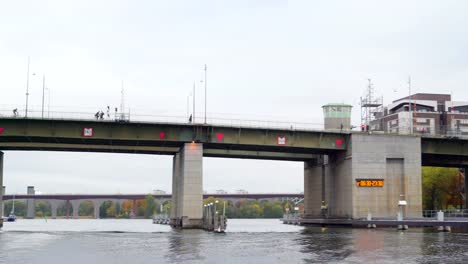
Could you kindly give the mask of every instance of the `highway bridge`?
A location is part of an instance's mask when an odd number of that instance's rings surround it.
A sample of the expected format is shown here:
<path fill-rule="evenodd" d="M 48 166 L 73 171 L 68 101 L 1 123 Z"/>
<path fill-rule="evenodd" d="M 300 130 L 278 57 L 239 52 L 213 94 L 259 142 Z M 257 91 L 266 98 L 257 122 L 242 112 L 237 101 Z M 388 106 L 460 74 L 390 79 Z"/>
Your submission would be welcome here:
<path fill-rule="evenodd" d="M 203 197 L 202 183 L 203 177 L 202 166 L 204 157 L 240 158 L 295 161 L 304 163 L 304 193 L 306 217 L 314 217 L 320 214 L 320 205 L 323 200 L 329 205 L 329 211 L 332 216 L 348 218 L 364 218 L 370 210 L 375 217 L 384 217 L 393 216 L 397 209 L 398 201 L 403 198 L 409 203 L 405 210 L 408 215 L 418 214 L 422 210 L 421 166 L 468 167 L 468 139 L 438 136 L 405 135 L 342 131 L 332 131 L 262 128 L 200 124 L 129 122 L 78 120 L 0 118 L 0 150 L 33 151 L 68 151 L 173 155 L 173 179 L 172 200 L 174 204 L 171 214 L 185 228 L 198 227 L 202 214 L 201 206 Z"/>

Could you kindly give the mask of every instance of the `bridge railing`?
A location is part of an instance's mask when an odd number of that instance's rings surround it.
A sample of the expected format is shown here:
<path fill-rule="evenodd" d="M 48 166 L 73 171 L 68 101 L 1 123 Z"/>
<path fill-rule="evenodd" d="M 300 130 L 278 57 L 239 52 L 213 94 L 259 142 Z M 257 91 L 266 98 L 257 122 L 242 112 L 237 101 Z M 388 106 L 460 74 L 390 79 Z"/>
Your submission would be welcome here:
<path fill-rule="evenodd" d="M 385 124 L 372 125 L 368 127 L 361 127 L 362 132 L 380 133 L 391 134 L 407 135 L 434 136 L 440 136 L 454 138 L 468 138 L 468 126 L 465 126 L 459 122 L 446 125 L 440 125 L 436 126 L 434 122 L 430 121 L 430 119 L 422 118 L 425 122 L 418 122 L 418 118 L 400 118 L 396 120 L 389 121 Z M 411 127 L 411 122 L 414 124 Z"/>
<path fill-rule="evenodd" d="M 203 125 L 205 121 L 203 115 L 199 115 L 195 120 L 190 121 L 186 115 L 157 115 L 139 112 L 116 112 L 111 109 L 100 112 L 91 112 L 88 108 L 84 111 L 52 111 L 32 108 L 28 110 L 27 119 L 34 119 L 73 120 L 90 121 L 113 122 L 146 122 L 150 123 L 191 124 Z M 376 133 L 402 135 L 439 136 L 453 138 L 468 138 L 468 126 L 464 126 L 460 124 L 439 126 L 437 127 L 430 123 L 426 124 L 415 123 L 412 129 L 410 119 L 400 118 L 394 127 L 389 123 L 385 131 L 377 127 L 361 128 L 357 127 L 353 127 L 354 131 L 359 131 L 367 133 Z M 323 123 L 302 122 L 279 120 L 259 120 L 247 118 L 236 118 L 210 115 L 206 120 L 206 124 L 211 125 L 240 128 L 262 128 L 288 130 L 324 131 Z M 0 118 L 26 118 L 25 109 L 18 109 L 14 112 L 14 108 L 0 105 Z M 332 132 L 343 132 L 343 130 L 337 129 L 326 130 Z"/>
<path fill-rule="evenodd" d="M 201 117 L 191 121 L 188 116 L 166 115 L 156 115 L 144 113 L 132 112 L 129 111 L 124 113 L 112 111 L 95 112 L 85 111 L 75 111 L 71 112 L 63 111 L 53 111 L 33 109 L 28 109 L 27 118 L 32 119 L 72 120 L 96 121 L 109 122 L 143 122 L 181 124 L 204 124 L 205 119 Z M 319 131 L 323 130 L 323 124 L 319 123 L 298 122 L 279 120 L 262 120 L 233 118 L 218 116 L 211 116 L 206 119 L 206 124 L 229 127 L 258 128 L 287 129 L 285 130 L 306 130 Z M 7 108 L 4 107 L 0 109 L 0 117 L 9 118 L 26 118 L 25 110 L 21 109 Z"/>
<path fill-rule="evenodd" d="M 437 218 L 437 213 L 441 211 L 444 212 L 444 217 L 451 218 L 458 218 L 463 217 L 468 218 L 468 209 L 451 209 L 449 210 L 423 210 L 422 212 L 422 216 L 426 218 Z"/>

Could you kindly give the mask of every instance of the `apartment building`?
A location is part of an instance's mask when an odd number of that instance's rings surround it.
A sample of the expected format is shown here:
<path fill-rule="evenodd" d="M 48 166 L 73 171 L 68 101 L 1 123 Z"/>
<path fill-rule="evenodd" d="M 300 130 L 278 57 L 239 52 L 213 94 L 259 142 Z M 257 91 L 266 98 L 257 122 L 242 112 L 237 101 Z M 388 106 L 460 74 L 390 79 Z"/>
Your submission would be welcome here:
<path fill-rule="evenodd" d="M 370 130 L 377 131 L 383 131 L 392 133 L 411 134 L 409 133 L 430 134 L 434 135 L 439 134 L 453 136 L 468 136 L 468 102 L 452 101 L 451 94 L 440 94 L 418 93 L 410 96 L 401 98 L 384 107 L 379 111 L 374 112 L 374 118 L 370 123 Z"/>

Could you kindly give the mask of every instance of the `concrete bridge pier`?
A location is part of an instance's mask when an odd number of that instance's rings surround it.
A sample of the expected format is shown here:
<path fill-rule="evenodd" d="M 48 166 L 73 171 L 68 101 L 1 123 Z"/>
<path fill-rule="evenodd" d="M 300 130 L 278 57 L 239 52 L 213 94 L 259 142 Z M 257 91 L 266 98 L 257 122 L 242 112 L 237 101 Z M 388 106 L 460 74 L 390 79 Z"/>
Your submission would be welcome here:
<path fill-rule="evenodd" d="M 73 208 L 73 212 L 72 217 L 74 219 L 78 219 L 79 217 L 79 207 L 82 201 L 80 200 L 71 200 L 70 202 Z"/>
<path fill-rule="evenodd" d="M 56 219 L 57 217 L 57 211 L 59 206 L 62 201 L 60 200 L 48 200 L 51 206 L 51 217 L 52 219 Z"/>
<path fill-rule="evenodd" d="M 2 186 L 2 190 L 0 193 L 0 226 L 1 228 L 3 224 L 2 220 L 3 222 L 2 218 L 4 214 L 4 209 L 3 196 L 5 191 L 5 187 L 3 187 L 3 161 L 4 153 L 0 151 L 0 186 Z"/>
<path fill-rule="evenodd" d="M 185 143 L 180 152 L 175 155 L 173 159 L 173 184 L 171 218 L 171 226 L 179 228 L 202 228 L 203 208 L 203 143 Z"/>
<path fill-rule="evenodd" d="M 310 218 L 321 217 L 321 202 L 326 201 L 328 217 L 357 219 L 366 217 L 370 212 L 373 217 L 384 218 L 395 218 L 397 212 L 400 199 L 404 199 L 407 203 L 404 216 L 421 217 L 422 207 L 421 142 L 419 137 L 398 135 L 370 134 L 352 134 L 349 141 L 347 150 L 305 162 L 304 171 L 304 195 L 305 217 Z M 368 182 L 383 181 L 383 185 L 368 186 L 358 184 L 362 181 Z"/>
<path fill-rule="evenodd" d="M 26 204 L 27 202 L 27 207 L 26 218 L 29 219 L 33 219 L 35 216 L 35 199 L 27 199 Z M 34 186 L 28 186 L 27 189 L 27 194 L 30 195 L 35 195 L 35 191 Z"/>
<path fill-rule="evenodd" d="M 304 216 L 307 218 L 318 218 L 322 217 L 322 210 L 321 212 L 322 201 L 324 201 L 328 208 L 330 206 L 330 199 L 326 195 L 326 186 L 329 185 L 329 177 L 326 175 L 329 174 L 328 162 L 328 157 L 323 155 L 318 157 L 315 159 L 304 162 Z"/>
<path fill-rule="evenodd" d="M 94 217 L 95 219 L 99 219 L 100 217 L 100 208 L 104 202 L 103 200 L 93 200 L 92 203 L 93 201 L 94 211 Z"/>
<path fill-rule="evenodd" d="M 6 187 L 4 186 L 2 186 L 2 193 L 0 195 L 0 201 L 1 205 L 0 212 L 0 218 L 4 216 L 7 216 L 8 212 L 5 212 L 5 204 L 3 200 L 3 197 L 1 196 L 5 195 L 6 191 Z M 0 182 L 2 181 L 0 178 Z M 1 168 L 1 164 L 0 166 Z"/>

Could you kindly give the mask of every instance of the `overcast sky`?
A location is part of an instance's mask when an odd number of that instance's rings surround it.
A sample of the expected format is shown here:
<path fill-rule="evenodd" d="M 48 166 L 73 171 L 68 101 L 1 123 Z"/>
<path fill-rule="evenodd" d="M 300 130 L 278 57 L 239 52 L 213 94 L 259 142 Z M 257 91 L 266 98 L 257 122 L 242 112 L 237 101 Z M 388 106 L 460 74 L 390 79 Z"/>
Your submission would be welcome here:
<path fill-rule="evenodd" d="M 186 116 L 188 96 L 192 89 L 193 82 L 197 82 L 196 101 L 198 117 L 203 111 L 203 65 L 208 64 L 208 116 L 242 119 L 283 120 L 323 124 L 321 105 L 333 102 L 353 104 L 353 124 L 359 125 L 359 98 L 364 92 L 369 77 L 373 80 L 377 94 L 384 96 L 385 103 L 408 94 L 407 79 L 411 74 L 414 92 L 452 93 L 455 99 L 468 101 L 468 15 L 468 1 L 394 1 L 332 1 L 239 0 L 233 1 L 206 0 L 194 1 L 113 1 L 17 0 L 0 2 L 0 109 L 10 112 L 14 108 L 24 111 L 28 56 L 30 56 L 30 109 L 36 110 L 41 107 L 42 75 L 46 75 L 46 85 L 50 90 L 50 111 L 95 112 L 108 106 L 119 106 L 122 79 L 125 87 L 125 103 L 132 113 L 157 115 Z M 171 174 L 172 158 L 168 156 L 65 153 L 5 152 L 5 183 L 8 192 L 25 193 L 27 184 L 44 193 L 143 193 L 156 189 L 171 190 Z M 251 192 L 298 192 L 303 190 L 303 164 L 295 162 L 214 159 L 204 158 L 204 189 L 208 191 L 245 189 Z"/>

